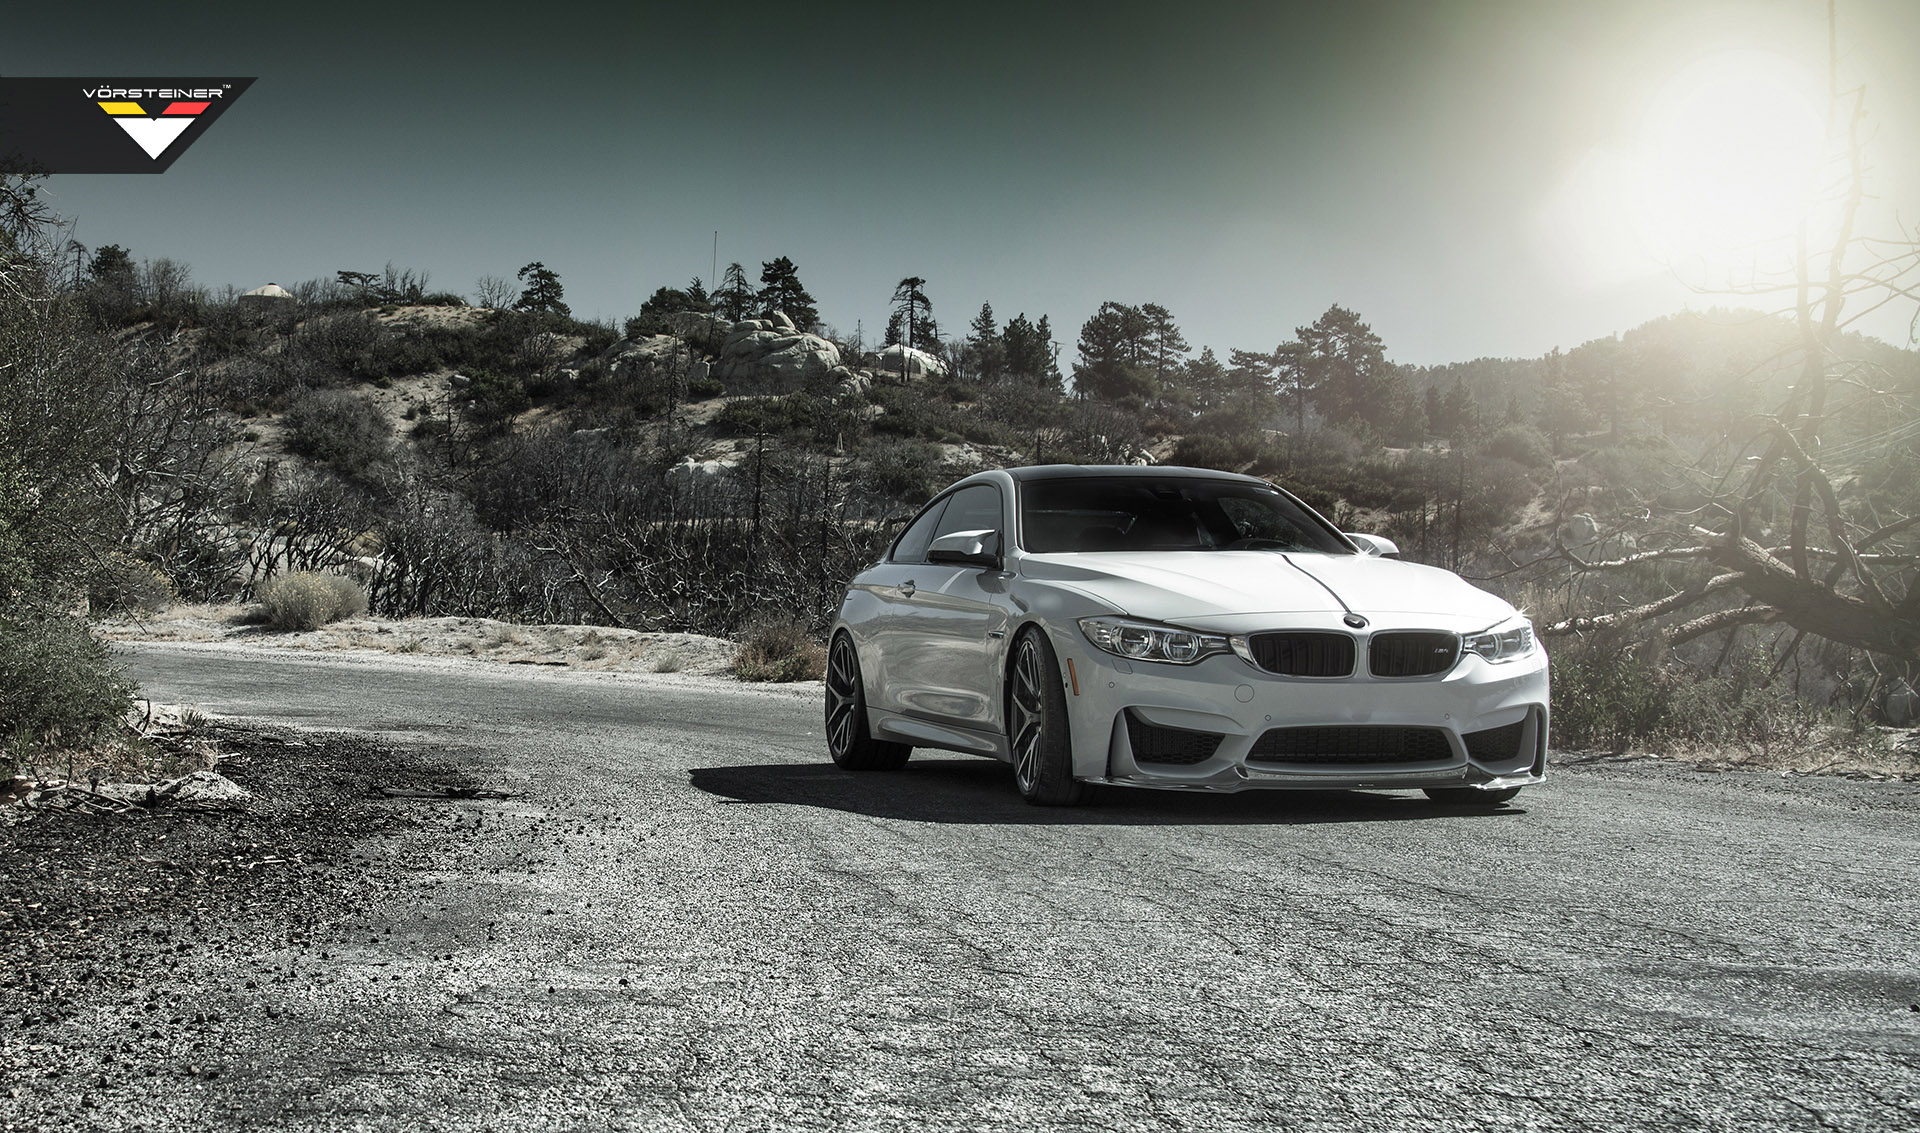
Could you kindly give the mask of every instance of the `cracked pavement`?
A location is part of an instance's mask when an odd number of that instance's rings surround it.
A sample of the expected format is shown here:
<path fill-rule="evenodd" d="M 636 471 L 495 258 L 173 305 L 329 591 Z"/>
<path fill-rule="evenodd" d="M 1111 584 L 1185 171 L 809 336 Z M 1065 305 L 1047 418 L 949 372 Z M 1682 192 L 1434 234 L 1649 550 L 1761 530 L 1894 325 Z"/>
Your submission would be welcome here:
<path fill-rule="evenodd" d="M 1027 807 L 998 763 L 920 752 L 900 774 L 847 775 L 825 760 L 817 685 L 768 689 L 701 677 L 532 671 L 473 663 L 184 645 L 138 645 L 124 652 L 151 697 L 270 725 L 357 731 L 393 747 L 400 779 L 416 759 L 520 795 L 506 799 L 369 798 L 356 805 L 384 817 L 352 841 L 351 869 L 292 909 L 240 909 L 232 949 L 184 951 L 166 980 L 204 1015 L 194 1076 L 121 1074 L 86 1107 L 71 1080 L 32 1076 L 33 1061 L 107 1050 L 127 1069 L 157 1057 L 107 980 L 81 986 L 56 1022 L 0 1042 L 17 1071 L 0 1092 L 0 1126 L 366 1128 L 1399 1130 L 1535 1129 L 1920 1129 L 1920 785 L 1703 771 L 1652 763 L 1569 766 L 1490 814 L 1435 805 L 1412 793 L 1184 795 L 1108 790 L 1082 811 Z M 111 934 L 79 961 L 111 964 Z"/>

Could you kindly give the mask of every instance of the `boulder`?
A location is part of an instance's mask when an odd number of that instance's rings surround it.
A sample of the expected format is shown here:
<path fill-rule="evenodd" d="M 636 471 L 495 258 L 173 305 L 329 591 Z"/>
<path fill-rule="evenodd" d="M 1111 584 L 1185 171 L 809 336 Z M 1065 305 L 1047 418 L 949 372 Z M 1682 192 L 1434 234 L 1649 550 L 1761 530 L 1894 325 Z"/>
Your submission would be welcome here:
<path fill-rule="evenodd" d="M 911 376 L 916 375 L 945 375 L 948 371 L 945 363 L 932 354 L 902 345 L 891 345 L 880 350 L 874 359 L 873 368 L 882 371 Z"/>
<path fill-rule="evenodd" d="M 725 345 L 730 346 L 738 340 L 756 333 L 773 331 L 773 325 L 766 319 L 745 319 L 734 323 L 724 341 Z"/>
<path fill-rule="evenodd" d="M 686 378 L 689 384 L 704 381 L 709 378 L 711 369 L 710 364 L 704 361 L 695 361 L 688 367 Z"/>
<path fill-rule="evenodd" d="M 624 376 L 665 366 L 685 355 L 688 347 L 673 335 L 658 335 L 625 340 L 615 343 L 608 353 L 607 359 L 610 369 L 617 375 Z"/>
<path fill-rule="evenodd" d="M 776 310 L 769 314 L 768 319 L 775 329 L 790 332 L 797 332 L 798 327 L 784 311 Z"/>
<path fill-rule="evenodd" d="M 725 341 L 732 332 L 735 324 L 716 314 L 692 312 L 677 312 L 667 316 L 667 323 L 673 334 L 689 344 L 706 349 L 713 349 Z"/>
<path fill-rule="evenodd" d="M 666 481 L 672 487 L 679 490 L 693 490 L 717 486 L 733 471 L 733 464 L 719 460 L 696 461 L 689 456 L 666 471 Z"/>
<path fill-rule="evenodd" d="M 786 391 L 827 377 L 841 362 L 838 348 L 829 341 L 814 335 L 755 329 L 742 333 L 736 326 L 713 369 L 713 375 L 723 381 L 732 392 L 752 392 L 763 389 Z"/>

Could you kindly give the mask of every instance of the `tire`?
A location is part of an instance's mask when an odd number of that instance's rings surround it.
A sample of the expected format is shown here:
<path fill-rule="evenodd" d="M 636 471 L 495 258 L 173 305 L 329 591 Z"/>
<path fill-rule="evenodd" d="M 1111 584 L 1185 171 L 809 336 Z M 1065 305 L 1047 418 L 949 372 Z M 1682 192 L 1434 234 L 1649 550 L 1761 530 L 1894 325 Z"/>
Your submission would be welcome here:
<path fill-rule="evenodd" d="M 1016 788 L 1029 803 L 1045 806 L 1073 806 L 1083 801 L 1086 787 L 1073 778 L 1070 724 L 1058 657 L 1043 632 L 1029 629 L 1015 644 L 1008 679 L 1008 739 L 1014 762 Z"/>
<path fill-rule="evenodd" d="M 834 763 L 844 769 L 858 771 L 894 771 L 904 766 L 912 750 L 910 745 L 876 740 L 870 734 L 858 655 L 850 636 L 844 633 L 836 636 L 830 649 L 826 678 L 824 722 L 829 751 Z"/>
<path fill-rule="evenodd" d="M 1510 801 L 1520 793 L 1523 788 L 1513 787 L 1491 790 L 1484 790 L 1476 788 L 1451 788 L 1427 788 L 1423 791 L 1431 801 L 1450 805 L 1473 806 L 1494 806 Z"/>

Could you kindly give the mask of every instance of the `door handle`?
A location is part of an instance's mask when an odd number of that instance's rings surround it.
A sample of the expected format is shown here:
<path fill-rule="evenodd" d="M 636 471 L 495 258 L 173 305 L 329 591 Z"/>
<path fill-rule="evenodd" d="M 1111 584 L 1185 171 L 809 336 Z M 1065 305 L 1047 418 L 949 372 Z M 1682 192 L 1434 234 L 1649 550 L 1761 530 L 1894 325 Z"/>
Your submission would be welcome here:
<path fill-rule="evenodd" d="M 916 583 L 912 580 L 908 580 L 901 584 L 900 590 L 903 596 L 910 598 L 916 593 Z"/>

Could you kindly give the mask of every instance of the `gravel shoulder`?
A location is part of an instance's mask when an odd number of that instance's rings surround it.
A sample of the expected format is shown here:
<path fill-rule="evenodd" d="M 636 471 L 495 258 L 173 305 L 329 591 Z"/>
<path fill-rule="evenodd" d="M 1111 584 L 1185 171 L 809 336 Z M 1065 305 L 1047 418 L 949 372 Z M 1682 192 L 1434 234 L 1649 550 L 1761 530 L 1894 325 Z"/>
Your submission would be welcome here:
<path fill-rule="evenodd" d="M 463 771 L 349 734 L 316 734 L 215 724 L 205 729 L 223 753 L 219 771 L 251 792 L 245 807 L 215 812 L 165 806 L 130 815 L 12 812 L 0 825 L 0 1129 L 187 1127 L 205 1118 L 213 1097 L 232 1094 L 235 1057 L 287 1010 L 261 1004 L 262 988 L 296 989 L 323 977 L 344 944 L 363 929 L 395 877 L 356 848 L 411 822 L 379 790 L 397 783 L 459 790 L 472 782 Z"/>

